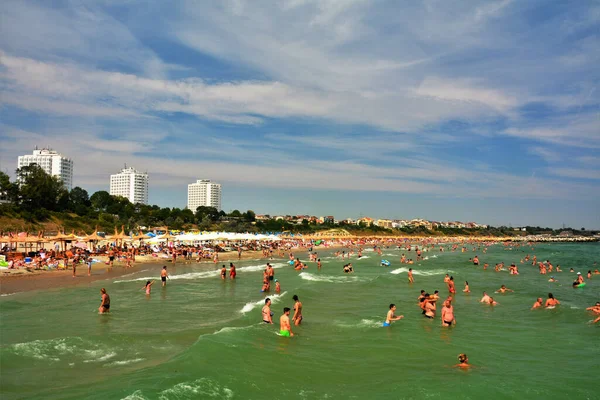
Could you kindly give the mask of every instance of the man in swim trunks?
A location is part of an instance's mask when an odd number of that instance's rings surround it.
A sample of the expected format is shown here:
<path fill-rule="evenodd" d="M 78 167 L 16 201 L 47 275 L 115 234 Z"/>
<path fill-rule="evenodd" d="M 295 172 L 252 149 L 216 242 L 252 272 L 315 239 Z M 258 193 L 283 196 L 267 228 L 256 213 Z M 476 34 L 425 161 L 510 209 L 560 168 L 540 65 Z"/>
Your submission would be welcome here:
<path fill-rule="evenodd" d="M 431 319 L 435 319 L 436 307 L 435 299 L 432 299 L 429 295 L 424 301 L 424 306 L 423 308 L 425 317 Z"/>
<path fill-rule="evenodd" d="M 409 268 L 408 275 L 408 282 L 412 284 L 413 282 L 414 284 L 414 279 L 413 275 L 412 268 Z"/>
<path fill-rule="evenodd" d="M 531 309 L 535 309 L 543 307 L 543 302 L 542 298 L 537 298 L 536 302 L 534 304 Z"/>
<path fill-rule="evenodd" d="M 269 324 L 273 324 L 272 317 L 272 313 L 270 309 L 271 302 L 270 298 L 266 298 L 265 300 L 265 304 L 262 309 L 262 314 L 263 322 Z"/>
<path fill-rule="evenodd" d="M 294 336 L 294 334 L 291 330 L 290 319 L 289 321 L 290 308 L 286 307 L 283 310 L 283 314 L 280 318 L 280 335 L 286 337 L 290 337 Z"/>
<path fill-rule="evenodd" d="M 267 263 L 267 273 L 269 281 L 273 281 L 274 279 L 274 270 L 270 263 Z"/>
<path fill-rule="evenodd" d="M 166 287 L 166 283 L 168 275 L 167 270 L 167 266 L 163 266 L 163 268 L 161 271 L 161 278 L 163 288 L 165 285 Z"/>
<path fill-rule="evenodd" d="M 294 308 L 294 314 L 292 320 L 293 320 L 295 325 L 297 326 L 301 324 L 303 318 L 302 315 L 302 304 L 299 300 L 298 296 L 294 294 L 293 299 L 295 301 Z"/>
<path fill-rule="evenodd" d="M 444 302 L 443 307 L 441 313 L 442 322 L 442 326 L 451 326 L 452 324 L 456 325 L 456 321 L 453 312 L 453 307 L 451 304 L 451 300 L 449 299 Z"/>
<path fill-rule="evenodd" d="M 236 269 L 234 264 L 232 263 L 230 263 L 230 279 L 235 279 L 236 275 Z"/>
<path fill-rule="evenodd" d="M 466 354 L 462 353 L 458 356 L 459 363 L 454 366 L 455 367 L 467 369 L 471 367 L 470 363 L 469 365 L 468 362 L 468 358 Z"/>
<path fill-rule="evenodd" d="M 108 313 L 110 308 L 110 298 L 108 294 L 107 293 L 105 287 L 100 290 L 102 297 L 102 299 L 101 304 L 98 310 L 100 314 L 104 313 Z"/>
<path fill-rule="evenodd" d="M 396 321 L 401 319 L 405 317 L 403 315 L 397 316 L 395 316 L 395 312 L 396 308 L 395 304 L 390 304 L 388 313 L 387 314 L 385 322 L 383 323 L 383 327 L 388 327 L 390 326 L 392 321 Z"/>
<path fill-rule="evenodd" d="M 426 296 L 425 290 L 421 290 L 420 293 L 420 294 L 417 300 L 418 300 L 418 303 L 421 303 L 422 299 L 424 299 Z"/>
<path fill-rule="evenodd" d="M 554 297 L 552 293 L 548 293 L 548 299 L 546 300 L 545 307 L 548 308 L 554 308 L 555 306 L 560 304 L 560 302 L 556 299 Z"/>

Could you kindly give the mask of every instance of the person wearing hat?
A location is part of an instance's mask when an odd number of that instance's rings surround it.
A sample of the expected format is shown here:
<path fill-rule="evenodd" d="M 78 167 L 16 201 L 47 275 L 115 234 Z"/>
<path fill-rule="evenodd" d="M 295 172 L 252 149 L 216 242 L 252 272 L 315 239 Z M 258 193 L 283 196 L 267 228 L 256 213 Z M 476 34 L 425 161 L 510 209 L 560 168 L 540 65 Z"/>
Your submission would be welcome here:
<path fill-rule="evenodd" d="M 581 273 L 582 272 L 577 272 L 577 278 L 575 282 L 577 282 L 577 284 L 580 284 L 584 282 L 584 279 Z"/>

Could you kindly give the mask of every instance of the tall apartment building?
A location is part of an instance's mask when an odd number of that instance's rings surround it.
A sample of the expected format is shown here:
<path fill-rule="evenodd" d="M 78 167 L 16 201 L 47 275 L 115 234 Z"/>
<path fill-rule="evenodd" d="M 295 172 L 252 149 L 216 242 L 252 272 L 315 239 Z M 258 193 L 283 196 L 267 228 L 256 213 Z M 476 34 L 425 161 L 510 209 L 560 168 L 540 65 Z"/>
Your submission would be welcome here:
<path fill-rule="evenodd" d="M 187 208 L 194 212 L 200 206 L 204 206 L 213 207 L 220 211 L 221 209 L 221 185 L 217 183 L 214 183 L 209 180 L 197 180 L 197 182 L 188 185 L 188 195 Z"/>
<path fill-rule="evenodd" d="M 148 174 L 140 172 L 131 167 L 127 168 L 126 166 L 117 174 L 110 175 L 110 194 L 116 196 L 121 196 L 127 198 L 133 204 L 139 203 L 144 204 L 148 204 Z"/>
<path fill-rule="evenodd" d="M 32 164 L 36 164 L 42 168 L 47 174 L 60 178 L 67 190 L 71 190 L 73 181 L 73 161 L 50 149 L 42 149 L 40 150 L 36 148 L 31 155 L 18 156 L 18 168 L 24 167 Z"/>

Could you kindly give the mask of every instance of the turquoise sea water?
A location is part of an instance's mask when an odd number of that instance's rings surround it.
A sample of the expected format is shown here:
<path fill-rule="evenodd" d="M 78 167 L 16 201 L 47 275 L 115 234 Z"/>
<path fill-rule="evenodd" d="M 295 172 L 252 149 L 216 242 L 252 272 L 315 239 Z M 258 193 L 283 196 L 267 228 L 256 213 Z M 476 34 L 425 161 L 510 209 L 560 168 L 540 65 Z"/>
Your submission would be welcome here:
<path fill-rule="evenodd" d="M 396 399 L 599 399 L 597 378 L 600 355 L 600 324 L 590 325 L 593 316 L 584 309 L 600 300 L 600 275 L 596 275 L 583 289 L 573 289 L 570 284 L 576 274 L 567 272 L 570 267 L 585 274 L 600 257 L 600 244 L 549 244 L 509 251 L 500 245 L 490 247 L 487 254 L 477 253 L 482 261 L 491 264 L 487 272 L 467 262 L 476 253 L 426 252 L 427 259 L 412 266 L 415 271 L 416 284 L 407 284 L 407 265 L 399 264 L 400 249 L 385 249 L 382 257 L 372 252 L 353 262 L 356 272 L 352 275 L 342 274 L 342 260 L 333 257 L 331 251 L 316 248 L 324 262 L 320 272 L 312 262 L 307 270 L 299 274 L 282 260 L 271 261 L 282 286 L 281 296 L 272 296 L 276 323 L 284 306 L 293 307 L 292 295 L 297 294 L 304 305 L 304 320 L 292 339 L 277 336 L 278 326 L 262 324 L 260 312 L 265 297 L 260 291 L 264 259 L 238 262 L 238 280 L 222 282 L 212 264 L 168 265 L 172 278 L 164 290 L 157 281 L 149 298 L 141 288 L 147 278 L 158 278 L 160 265 L 147 265 L 134 274 L 74 287 L 16 294 L 0 298 L 0 394 L 5 399 Z M 423 317 L 415 301 L 421 289 L 448 294 L 442 279 L 447 272 L 454 276 L 457 290 L 454 302 L 457 326 L 442 329 L 439 317 L 430 321 Z M 561 265 L 564 272 L 555 274 L 560 282 L 552 284 L 531 265 L 518 262 L 528 253 Z M 516 292 L 493 297 L 501 304 L 493 308 L 479 303 L 482 291 L 494 292 L 503 283 Z M 562 302 L 556 309 L 529 311 L 537 296 L 545 299 L 550 291 Z M 380 327 L 391 302 L 405 318 L 388 328 Z M 101 286 L 111 295 L 111 315 L 97 315 Z M 520 276 L 493 272 L 495 262 L 518 263 Z M 468 371 L 451 368 L 460 352 L 467 353 L 474 368 Z M 469 281 L 472 294 L 462 294 L 465 279 Z M 380 267 L 381 258 L 391 260 L 391 267 Z M 295 253 L 306 260 L 305 252 Z"/>

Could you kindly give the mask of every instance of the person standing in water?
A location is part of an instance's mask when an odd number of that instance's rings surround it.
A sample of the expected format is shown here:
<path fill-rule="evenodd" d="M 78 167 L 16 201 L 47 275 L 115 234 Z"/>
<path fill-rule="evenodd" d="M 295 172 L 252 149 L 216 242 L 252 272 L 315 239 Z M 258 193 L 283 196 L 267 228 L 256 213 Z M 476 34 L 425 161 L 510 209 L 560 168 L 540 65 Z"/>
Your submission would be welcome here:
<path fill-rule="evenodd" d="M 271 303 L 270 297 L 265 299 L 265 304 L 262 309 L 262 315 L 263 321 L 264 323 L 273 324 L 272 317 L 272 313 L 270 309 Z"/>
<path fill-rule="evenodd" d="M 224 280 L 226 279 L 226 275 L 227 273 L 225 265 L 222 265 L 221 273 L 221 277 L 223 281 Z"/>
<path fill-rule="evenodd" d="M 163 268 L 161 271 L 161 276 L 162 286 L 165 287 L 168 276 L 167 270 L 167 266 L 163 266 Z"/>
<path fill-rule="evenodd" d="M 447 283 L 449 292 L 452 295 L 456 293 L 454 280 L 453 276 L 450 276 L 450 278 Z"/>
<path fill-rule="evenodd" d="M 443 307 L 441 311 L 442 326 L 444 326 L 448 327 L 452 325 L 456 325 L 456 322 L 455 317 L 453 313 L 453 307 L 451 304 L 451 300 L 449 299 L 443 303 Z"/>
<path fill-rule="evenodd" d="M 98 310 L 100 314 L 104 313 L 108 313 L 110 308 L 110 298 L 108 294 L 107 293 L 105 288 L 100 289 L 101 295 L 101 304 Z"/>
<path fill-rule="evenodd" d="M 302 304 L 299 300 L 298 296 L 294 294 L 293 299 L 295 302 L 294 307 L 294 311 L 293 320 L 295 325 L 297 326 L 301 324 L 303 318 L 302 313 Z"/>
<path fill-rule="evenodd" d="M 92 260 L 91 256 L 90 258 L 89 256 L 86 261 L 88 269 L 88 276 L 91 276 Z"/>
<path fill-rule="evenodd" d="M 235 279 L 236 275 L 236 268 L 234 264 L 232 263 L 230 263 L 230 269 L 229 276 L 230 274 L 230 279 Z"/>
<path fill-rule="evenodd" d="M 151 281 L 148 280 L 144 287 L 141 289 L 144 290 L 145 288 L 146 294 L 146 295 L 150 295 L 151 291 L 151 286 L 153 285 L 154 281 L 155 280 Z"/>
<path fill-rule="evenodd" d="M 465 287 L 463 291 L 463 292 L 468 293 L 470 293 L 470 290 L 468 281 L 465 281 Z"/>
<path fill-rule="evenodd" d="M 391 322 L 399 320 L 405 317 L 402 315 L 399 316 L 395 316 L 395 312 L 396 308 L 395 304 L 390 304 L 389 309 L 387 313 L 385 322 L 383 323 L 383 327 L 387 327 L 391 326 Z"/>
<path fill-rule="evenodd" d="M 276 293 L 280 293 L 281 291 L 281 287 L 279 282 L 276 278 L 275 280 L 275 291 Z"/>
<path fill-rule="evenodd" d="M 408 281 L 410 284 L 414 283 L 414 279 L 412 269 L 413 268 L 409 268 L 408 275 Z"/>
<path fill-rule="evenodd" d="M 283 314 L 280 318 L 280 336 L 289 337 L 295 336 L 291 329 L 290 319 L 289 321 L 290 308 L 286 307 L 283 310 Z"/>

